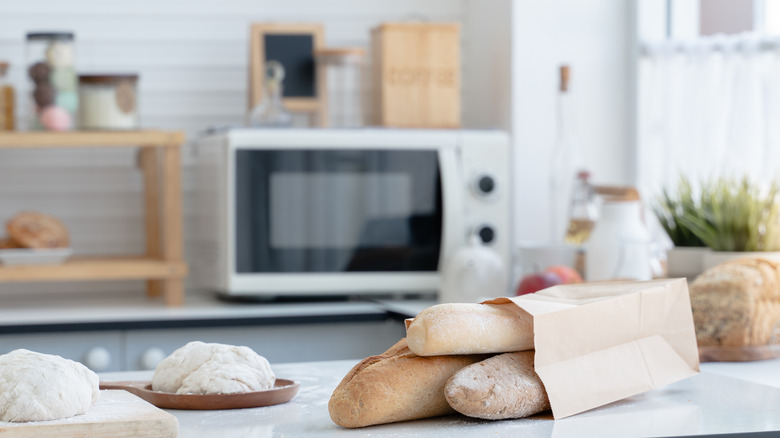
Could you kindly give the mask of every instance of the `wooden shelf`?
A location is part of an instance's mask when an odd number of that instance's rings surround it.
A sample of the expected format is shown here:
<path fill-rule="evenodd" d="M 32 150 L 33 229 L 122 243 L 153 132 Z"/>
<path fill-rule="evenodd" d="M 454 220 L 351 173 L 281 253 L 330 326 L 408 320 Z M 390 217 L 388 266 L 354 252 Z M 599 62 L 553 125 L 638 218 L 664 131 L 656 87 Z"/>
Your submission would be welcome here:
<path fill-rule="evenodd" d="M 179 146 L 185 141 L 183 132 L 169 131 L 140 130 L 138 131 L 81 131 L 59 132 L 16 132 L 0 133 L 0 149 L 51 148 L 94 147 L 126 147 L 130 146 L 157 147 Z"/>
<path fill-rule="evenodd" d="M 182 278 L 187 275 L 187 266 L 182 262 L 173 262 L 139 256 L 130 257 L 72 258 L 61 264 L 51 265 L 14 265 L 6 266 L 0 265 L 0 281 L 7 282 L 80 281 L 97 280 L 120 280 Z"/>
<path fill-rule="evenodd" d="M 140 149 L 139 161 L 144 183 L 144 202 L 146 255 L 138 257 L 110 258 L 75 258 L 59 265 L 0 266 L 0 282 L 71 281 L 139 279 L 147 279 L 147 295 L 151 297 L 163 295 L 168 306 L 181 306 L 184 301 L 184 278 L 187 273 L 187 267 L 183 260 L 181 186 L 181 149 L 186 136 L 180 131 L 138 130 L 133 131 L 18 132 L 0 133 L 0 149 L 67 148 L 89 147 L 96 148 L 136 147 Z"/>

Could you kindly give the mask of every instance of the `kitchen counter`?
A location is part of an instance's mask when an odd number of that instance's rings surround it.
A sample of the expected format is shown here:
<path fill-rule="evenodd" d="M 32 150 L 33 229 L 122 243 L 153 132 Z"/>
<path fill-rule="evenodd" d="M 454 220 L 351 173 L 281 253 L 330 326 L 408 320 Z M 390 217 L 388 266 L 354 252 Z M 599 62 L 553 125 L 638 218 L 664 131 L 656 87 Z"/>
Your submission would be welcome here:
<path fill-rule="evenodd" d="M 699 375 L 571 417 L 553 421 L 548 414 L 521 420 L 489 421 L 477 420 L 458 415 L 350 430 L 339 427 L 330 420 L 327 409 L 328 400 L 333 390 L 356 361 L 334 361 L 280 364 L 272 365 L 277 376 L 297 380 L 302 386 L 293 401 L 281 405 L 259 408 L 219 411 L 192 411 L 168 410 L 178 418 L 181 438 L 225 436 L 234 437 L 280 437 L 284 436 L 333 437 L 371 436 L 376 437 L 414 436 L 459 437 L 489 436 L 570 437 L 658 437 L 780 431 L 780 378 L 780 359 L 767 361 L 740 363 L 704 363 Z M 102 381 L 151 379 L 152 372 L 101 373 Z"/>

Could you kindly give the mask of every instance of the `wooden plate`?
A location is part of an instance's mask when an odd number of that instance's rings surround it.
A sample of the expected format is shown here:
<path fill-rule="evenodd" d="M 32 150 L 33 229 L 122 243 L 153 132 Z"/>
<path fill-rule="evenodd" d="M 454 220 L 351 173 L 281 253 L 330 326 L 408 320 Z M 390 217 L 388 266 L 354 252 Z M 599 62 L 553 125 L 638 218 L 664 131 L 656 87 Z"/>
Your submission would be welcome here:
<path fill-rule="evenodd" d="M 298 393 L 299 383 L 288 379 L 276 379 L 274 388 L 266 390 L 231 394 L 177 394 L 151 390 L 151 381 L 134 381 L 100 382 L 100 389 L 118 389 L 125 390 L 160 408 L 167 409 L 198 410 L 211 410 L 234 409 L 269 406 L 288 402 Z"/>

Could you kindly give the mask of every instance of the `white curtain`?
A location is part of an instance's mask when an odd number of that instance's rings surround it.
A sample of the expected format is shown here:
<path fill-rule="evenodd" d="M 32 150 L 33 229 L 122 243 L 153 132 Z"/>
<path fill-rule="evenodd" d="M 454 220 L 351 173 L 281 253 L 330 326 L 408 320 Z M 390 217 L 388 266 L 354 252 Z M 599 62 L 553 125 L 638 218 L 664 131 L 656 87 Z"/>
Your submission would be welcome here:
<path fill-rule="evenodd" d="M 763 38 L 750 34 L 732 36 L 713 36 L 690 42 L 668 42 L 644 45 L 639 65 L 638 113 L 638 184 L 642 193 L 651 198 L 657 196 L 663 186 L 674 186 L 681 174 L 694 181 L 713 177 L 749 175 L 758 180 L 780 179 L 780 39 Z"/>

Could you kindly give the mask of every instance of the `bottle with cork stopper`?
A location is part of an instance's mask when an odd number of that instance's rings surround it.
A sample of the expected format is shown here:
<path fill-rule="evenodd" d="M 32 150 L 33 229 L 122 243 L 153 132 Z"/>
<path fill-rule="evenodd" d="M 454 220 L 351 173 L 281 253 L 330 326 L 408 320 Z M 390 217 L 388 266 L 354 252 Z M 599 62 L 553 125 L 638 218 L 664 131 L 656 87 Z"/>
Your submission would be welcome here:
<path fill-rule="evenodd" d="M 567 64 L 559 67 L 559 84 L 557 96 L 556 116 L 556 137 L 553 149 L 549 176 L 551 237 L 553 242 L 560 243 L 564 242 L 566 237 L 569 223 L 569 209 L 577 174 L 581 167 L 580 148 L 575 132 L 573 108 L 571 97 L 571 69 Z"/>
<path fill-rule="evenodd" d="M 13 87 L 7 77 L 9 63 L 4 61 L 0 61 L 0 131 L 13 131 L 15 128 L 15 92 Z"/>

